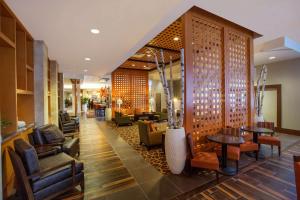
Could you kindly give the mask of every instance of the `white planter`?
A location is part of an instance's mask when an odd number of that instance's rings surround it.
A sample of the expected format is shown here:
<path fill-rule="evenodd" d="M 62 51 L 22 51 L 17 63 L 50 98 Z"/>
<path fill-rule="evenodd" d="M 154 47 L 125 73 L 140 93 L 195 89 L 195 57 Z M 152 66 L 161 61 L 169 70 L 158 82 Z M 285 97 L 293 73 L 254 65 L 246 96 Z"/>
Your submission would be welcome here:
<path fill-rule="evenodd" d="M 112 116 L 112 112 L 111 108 L 106 108 L 105 111 L 105 120 L 107 121 L 111 121 Z"/>
<path fill-rule="evenodd" d="M 184 168 L 186 159 L 186 140 L 185 131 L 183 127 L 179 129 L 168 129 L 167 127 L 165 138 L 165 151 L 167 163 L 171 172 L 174 174 L 180 174 Z"/>
<path fill-rule="evenodd" d="M 82 110 L 85 114 L 87 111 L 87 104 L 83 104 L 82 106 Z"/>
<path fill-rule="evenodd" d="M 255 120 L 256 124 L 258 122 L 264 122 L 264 118 L 263 115 L 257 116 L 256 114 L 255 116 Z"/>

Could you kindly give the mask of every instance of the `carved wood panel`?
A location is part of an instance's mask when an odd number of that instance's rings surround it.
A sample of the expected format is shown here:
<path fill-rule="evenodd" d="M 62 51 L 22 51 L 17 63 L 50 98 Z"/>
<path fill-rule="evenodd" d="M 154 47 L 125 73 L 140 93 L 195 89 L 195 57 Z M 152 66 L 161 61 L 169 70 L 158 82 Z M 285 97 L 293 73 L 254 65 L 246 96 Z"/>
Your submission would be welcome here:
<path fill-rule="evenodd" d="M 249 46 L 248 37 L 242 33 L 231 29 L 227 29 L 225 36 L 226 46 L 225 44 L 226 60 L 225 66 L 226 74 L 226 103 L 227 101 L 226 110 L 226 126 L 235 127 L 240 127 L 248 124 L 249 106 L 250 85 L 249 76 L 249 52 L 248 50 Z"/>
<path fill-rule="evenodd" d="M 223 107 L 222 103 L 223 89 L 222 80 L 223 74 L 222 59 L 222 27 L 193 16 L 192 21 L 192 36 L 193 62 L 192 71 L 193 83 L 192 87 L 193 93 L 193 101 L 192 126 L 193 140 L 202 140 L 204 136 L 217 133 L 223 127 Z"/>
<path fill-rule="evenodd" d="M 148 96 L 148 71 L 137 70 L 121 69 L 116 69 L 112 74 L 112 107 L 114 112 L 118 108 L 117 101 L 119 98 L 122 99 L 121 112 L 128 114 L 132 114 L 136 108 L 141 109 L 148 112 L 149 103 Z"/>

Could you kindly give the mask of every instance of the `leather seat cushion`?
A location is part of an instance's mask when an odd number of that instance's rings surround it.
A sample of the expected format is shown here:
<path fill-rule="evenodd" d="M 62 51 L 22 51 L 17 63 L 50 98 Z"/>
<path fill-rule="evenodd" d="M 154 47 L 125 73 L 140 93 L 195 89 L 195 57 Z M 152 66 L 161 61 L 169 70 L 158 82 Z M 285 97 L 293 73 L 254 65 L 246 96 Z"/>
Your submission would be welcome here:
<path fill-rule="evenodd" d="M 227 158 L 231 160 L 239 160 L 240 158 L 240 148 L 235 146 L 228 145 L 227 148 Z M 215 150 L 217 154 L 219 157 L 222 156 L 222 149 L 220 145 L 218 145 Z"/>
<path fill-rule="evenodd" d="M 192 160 L 191 158 L 191 166 L 194 167 L 208 169 L 214 170 L 218 170 L 219 168 L 219 162 L 217 156 L 218 155 L 214 152 L 198 152 L 196 158 L 195 156 Z"/>
<path fill-rule="evenodd" d="M 63 191 L 68 188 L 72 187 L 72 179 L 71 177 L 58 182 L 57 182 L 51 185 L 46 188 L 40 190 L 36 192 L 34 192 L 34 199 L 37 200 L 43 200 L 47 198 L 49 198 L 49 196 L 60 191 Z M 75 181 L 74 185 L 78 185 L 84 178 L 84 173 L 82 172 L 75 175 Z M 53 198 L 56 199 L 60 199 L 58 198 Z"/>
<path fill-rule="evenodd" d="M 39 191 L 40 190 L 46 187 L 59 182 L 67 178 L 72 176 L 72 172 L 71 165 L 67 165 L 65 166 L 47 173 L 41 177 L 37 180 L 32 182 L 32 188 L 33 192 Z M 74 160 L 74 158 L 73 158 L 68 155 L 64 153 L 59 153 L 59 154 L 41 159 L 40 160 L 40 170 L 41 172 L 46 169 L 48 168 L 52 168 L 68 161 Z M 75 174 L 76 174 L 80 173 L 83 169 L 83 163 L 76 160 L 75 167 Z"/>
<path fill-rule="evenodd" d="M 255 143 L 251 141 L 246 141 L 246 142 L 240 145 L 240 152 L 245 152 L 254 151 L 258 151 L 258 144 Z"/>
<path fill-rule="evenodd" d="M 27 175 L 31 175 L 40 171 L 40 166 L 37 154 L 34 147 L 28 143 L 21 139 L 18 139 L 14 141 L 14 147 L 16 152 L 21 158 L 25 168 L 27 172 Z"/>
<path fill-rule="evenodd" d="M 258 139 L 258 143 L 262 144 L 266 144 L 271 145 L 280 146 L 281 144 L 280 139 L 278 137 L 272 136 L 259 136 Z"/>

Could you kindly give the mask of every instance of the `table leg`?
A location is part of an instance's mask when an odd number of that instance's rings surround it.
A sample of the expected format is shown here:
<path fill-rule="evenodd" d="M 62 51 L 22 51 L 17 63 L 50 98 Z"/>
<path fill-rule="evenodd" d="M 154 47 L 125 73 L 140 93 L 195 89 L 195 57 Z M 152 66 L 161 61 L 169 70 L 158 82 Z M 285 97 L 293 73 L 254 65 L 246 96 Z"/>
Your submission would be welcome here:
<path fill-rule="evenodd" d="M 232 167 L 227 167 L 227 144 L 222 144 L 222 157 L 221 164 L 222 170 L 221 170 L 224 175 L 226 175 L 231 176 L 236 174 L 236 169 Z"/>

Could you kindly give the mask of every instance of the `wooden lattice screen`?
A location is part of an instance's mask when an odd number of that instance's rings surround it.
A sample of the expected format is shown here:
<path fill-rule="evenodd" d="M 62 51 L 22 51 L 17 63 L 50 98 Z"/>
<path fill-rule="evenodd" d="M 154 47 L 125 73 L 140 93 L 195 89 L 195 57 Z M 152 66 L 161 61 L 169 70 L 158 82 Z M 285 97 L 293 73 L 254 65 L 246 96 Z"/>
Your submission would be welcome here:
<path fill-rule="evenodd" d="M 249 38 L 243 33 L 228 29 L 225 34 L 226 48 L 225 50 L 227 54 L 226 62 L 225 63 L 227 77 L 226 75 L 226 100 L 227 104 L 226 111 L 226 126 L 236 127 L 240 127 L 248 124 L 249 114 L 249 100 L 248 96 L 250 95 L 249 66 Z"/>
<path fill-rule="evenodd" d="M 192 116 L 193 120 L 192 123 L 194 139 L 201 140 L 201 135 L 213 134 L 220 130 L 223 126 L 222 117 L 223 112 L 222 111 L 223 107 L 222 102 L 222 71 L 223 73 L 222 64 L 222 28 L 214 24 L 193 16 L 192 22 L 193 46 L 194 57 L 193 55 L 193 82 L 192 86 L 193 90 L 193 111 Z"/>
<path fill-rule="evenodd" d="M 117 99 L 122 98 L 121 112 L 127 114 L 133 114 L 136 109 L 140 109 L 148 112 L 149 107 L 148 90 L 148 72 L 146 71 L 139 70 L 123 69 L 119 68 L 112 73 L 112 107 L 114 112 L 118 107 L 116 103 Z"/>
<path fill-rule="evenodd" d="M 185 40 L 184 44 L 185 52 L 185 87 L 186 91 L 185 96 L 185 127 L 186 133 L 193 133 L 193 139 L 201 143 L 206 135 L 215 134 L 223 127 L 227 126 L 238 127 L 252 123 L 253 90 L 250 89 L 253 87 L 251 72 L 253 65 L 251 65 L 251 59 L 253 59 L 251 42 L 253 41 L 252 32 L 228 21 L 202 10 L 197 8 L 193 8 L 184 15 L 184 30 Z"/>

